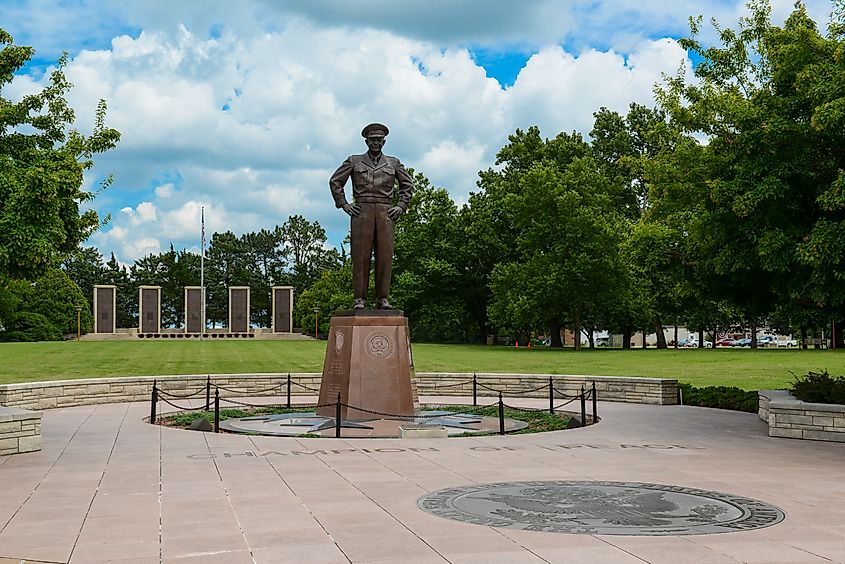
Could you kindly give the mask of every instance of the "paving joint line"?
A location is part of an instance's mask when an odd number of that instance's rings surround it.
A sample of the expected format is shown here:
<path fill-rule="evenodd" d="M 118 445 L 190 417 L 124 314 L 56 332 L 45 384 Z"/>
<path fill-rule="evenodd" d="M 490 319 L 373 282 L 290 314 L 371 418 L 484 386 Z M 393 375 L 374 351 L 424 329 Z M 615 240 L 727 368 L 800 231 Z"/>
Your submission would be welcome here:
<path fill-rule="evenodd" d="M 300 503 L 306 510 L 309 514 L 321 528 L 347 561 L 352 564 L 352 561 L 339 545 L 326 528 L 324 524 L 320 521 L 310 508 L 285 479 L 269 458 L 264 457 L 265 461 L 288 489 L 291 493 Z M 261 450 L 254 442 L 253 438 L 249 435 L 249 440 L 257 450 Z M 300 441 L 295 441 L 301 445 Z"/>
<path fill-rule="evenodd" d="M 353 488 L 378 507 L 425 545 L 429 547 L 433 552 L 451 564 L 451 561 L 447 558 L 409 527 L 378 502 L 363 491 L 333 467 L 324 459 L 319 456 L 315 457 L 319 460 L 328 468 Z M 363 453 L 370 459 L 404 480 L 411 483 L 424 491 L 425 489 L 381 462 L 374 458 L 368 453 Z M 347 440 L 343 442 L 354 449 Z"/>
<path fill-rule="evenodd" d="M 83 419 L 68 439 L 64 446 L 59 454 L 44 474 L 38 481 L 38 483 L 3 526 L 0 530 L 0 535 L 2 533 L 24 506 L 31 498 L 40 486 L 43 480 L 47 477 L 64 454 L 72 441 L 82 427 L 92 416 L 96 409 L 92 409 L 90 413 Z"/>
<path fill-rule="evenodd" d="M 226 496 L 227 501 L 233 514 L 239 530 L 251 557 L 253 564 L 256 564 L 255 556 L 252 548 L 247 538 L 237 512 L 232 501 L 228 490 L 223 479 L 217 460 L 212 460 L 221 485 Z M 204 439 L 209 452 L 211 454 L 211 448 L 208 442 L 208 433 L 204 433 Z"/>
<path fill-rule="evenodd" d="M 73 554 L 80 538 L 89 514 L 98 493 L 104 477 L 108 469 L 108 466 L 114 451 L 115 447 L 129 410 L 129 406 L 127 403 L 123 416 L 117 430 L 104 467 L 97 485 L 90 500 L 78 532 L 73 544 L 68 560 L 69 563 L 73 558 Z"/>

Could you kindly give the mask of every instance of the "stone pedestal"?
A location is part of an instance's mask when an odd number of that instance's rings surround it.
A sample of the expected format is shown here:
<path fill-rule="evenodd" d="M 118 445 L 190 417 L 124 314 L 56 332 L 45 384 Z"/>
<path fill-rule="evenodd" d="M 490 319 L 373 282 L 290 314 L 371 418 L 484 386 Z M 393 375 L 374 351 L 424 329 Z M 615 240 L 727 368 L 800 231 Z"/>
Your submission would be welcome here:
<path fill-rule="evenodd" d="M 336 403 L 338 391 L 344 404 L 378 412 L 400 415 L 413 415 L 418 406 L 416 392 L 412 382 L 414 372 L 407 318 L 398 310 L 351 310 L 337 312 L 331 321 L 318 404 Z M 369 413 L 342 407 L 342 419 L 370 419 L 379 417 Z M 335 417 L 335 406 L 317 409 L 319 415 Z"/>

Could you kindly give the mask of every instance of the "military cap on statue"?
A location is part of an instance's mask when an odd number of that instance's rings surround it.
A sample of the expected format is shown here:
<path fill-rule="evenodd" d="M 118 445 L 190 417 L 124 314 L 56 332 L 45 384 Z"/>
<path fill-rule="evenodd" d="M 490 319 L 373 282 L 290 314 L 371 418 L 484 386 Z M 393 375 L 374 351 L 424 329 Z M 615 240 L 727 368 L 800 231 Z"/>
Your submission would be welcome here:
<path fill-rule="evenodd" d="M 362 132 L 362 136 L 366 138 L 369 137 L 378 137 L 376 136 L 384 137 L 388 135 L 389 129 L 385 125 L 378 123 L 371 123 L 363 128 Z"/>

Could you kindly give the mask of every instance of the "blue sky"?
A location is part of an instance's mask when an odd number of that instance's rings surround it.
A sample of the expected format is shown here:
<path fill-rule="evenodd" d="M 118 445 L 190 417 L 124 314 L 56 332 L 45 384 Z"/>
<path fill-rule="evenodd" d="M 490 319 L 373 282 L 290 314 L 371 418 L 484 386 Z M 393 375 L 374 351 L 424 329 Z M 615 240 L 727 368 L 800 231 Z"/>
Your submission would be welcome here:
<path fill-rule="evenodd" d="M 99 2 L 84 0 L 0 0 L 1 26 L 38 53 L 1 95 L 14 99 L 42 88 L 45 73 L 64 50 L 71 56 L 66 75 L 75 86 L 69 96 L 81 131 L 90 131 L 98 99 L 108 101 L 107 123 L 123 133 L 119 148 L 99 157 L 85 184 L 92 190 L 105 175 L 113 174 L 115 183 L 92 203 L 110 222 L 88 241 L 107 256 L 113 251 L 124 264 L 170 246 L 198 250 L 200 208 L 206 207 L 207 232 L 231 230 L 238 234 L 283 223 L 293 213 L 321 222 L 336 245 L 348 231 L 348 218 L 333 206 L 326 180 L 345 156 L 366 150 L 359 133 L 364 124 L 380 120 L 392 129 L 384 151 L 425 174 L 461 204 L 475 187 L 478 171 L 493 166 L 496 152 L 514 129 L 538 125 L 545 136 L 573 130 L 590 132 L 593 112 L 604 106 L 623 113 L 631 102 L 653 104 L 653 84 L 691 62 L 675 40 L 687 33 L 687 17 L 700 14 L 731 26 L 746 11 L 739 1 L 577 0 L 376 0 L 340 1 L 209 0 L 203 3 L 150 0 Z M 808 2 L 809 13 L 824 27 L 831 8 L 829 1 Z M 791 11 L 792 1 L 773 1 L 773 20 L 780 21 Z"/>

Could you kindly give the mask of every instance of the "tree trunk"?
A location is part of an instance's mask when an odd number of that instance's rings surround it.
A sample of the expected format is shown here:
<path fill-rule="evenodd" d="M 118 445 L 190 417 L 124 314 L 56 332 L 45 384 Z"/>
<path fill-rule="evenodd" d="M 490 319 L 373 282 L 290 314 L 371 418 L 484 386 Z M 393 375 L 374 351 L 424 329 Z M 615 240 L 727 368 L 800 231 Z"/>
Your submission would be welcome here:
<path fill-rule="evenodd" d="M 631 347 L 632 329 L 630 325 L 625 325 L 623 328 L 623 332 L 622 337 L 623 339 L 622 348 L 630 351 Z"/>
<path fill-rule="evenodd" d="M 718 333 L 718 326 L 714 326 L 712 338 L 712 345 L 711 345 L 713 350 L 716 350 L 716 344 Z"/>
<path fill-rule="evenodd" d="M 805 350 L 808 348 L 807 340 L 808 336 L 807 333 L 808 333 L 806 325 L 801 325 L 800 330 L 800 334 L 801 342 L 800 347 Z"/>
<path fill-rule="evenodd" d="M 581 341 L 580 337 L 581 333 L 581 316 L 580 312 L 575 312 L 574 327 L 573 334 L 574 332 L 574 347 L 576 351 L 581 351 Z"/>
<path fill-rule="evenodd" d="M 674 329 L 674 347 L 677 351 L 678 347 L 678 332 L 677 319 L 675 320 Z"/>
<path fill-rule="evenodd" d="M 646 337 L 648 330 L 647 328 L 646 328 L 642 330 L 642 349 L 646 349 L 647 347 L 647 342 Z"/>
<path fill-rule="evenodd" d="M 657 349 L 668 349 L 667 345 L 663 326 L 661 321 L 658 317 L 654 322 L 655 323 L 655 327 L 657 342 Z"/>
<path fill-rule="evenodd" d="M 752 319 L 750 322 L 751 342 L 751 349 L 758 349 L 757 336 L 757 326 L 756 319 Z"/>
<path fill-rule="evenodd" d="M 594 331 L 594 330 L 591 326 L 587 334 L 589 346 L 590 350 L 595 348 Z"/>
<path fill-rule="evenodd" d="M 480 333 L 480 340 L 481 344 L 487 344 L 487 332 L 488 328 L 485 321 L 478 321 L 478 326 Z"/>
<path fill-rule="evenodd" d="M 703 328 L 698 330 L 698 344 L 699 348 L 703 348 L 704 346 L 704 330 Z"/>
<path fill-rule="evenodd" d="M 837 349 L 845 348 L 845 333 L 843 333 L 843 329 L 845 329 L 845 320 L 837 320 L 832 326 L 832 333 L 831 344 L 832 348 Z"/>
<path fill-rule="evenodd" d="M 562 348 L 563 346 L 561 339 L 561 324 L 557 320 L 553 320 L 549 322 L 550 334 L 550 348 Z"/>

